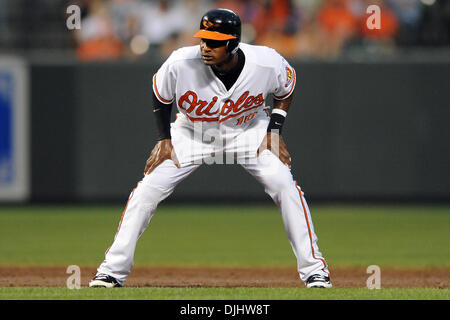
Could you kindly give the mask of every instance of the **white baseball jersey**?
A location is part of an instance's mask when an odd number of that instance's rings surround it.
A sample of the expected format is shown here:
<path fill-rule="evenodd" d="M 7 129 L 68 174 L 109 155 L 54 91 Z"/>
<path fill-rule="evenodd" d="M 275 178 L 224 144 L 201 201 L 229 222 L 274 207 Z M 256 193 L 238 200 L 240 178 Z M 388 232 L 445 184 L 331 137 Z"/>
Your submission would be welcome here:
<path fill-rule="evenodd" d="M 177 118 L 171 129 L 173 146 L 181 164 L 197 160 L 210 153 L 217 152 L 219 147 L 227 152 L 246 152 L 254 153 L 265 135 L 268 118 L 263 110 L 266 106 L 266 99 L 269 94 L 273 94 L 274 98 L 281 100 L 290 96 L 294 90 L 296 79 L 295 71 L 284 58 L 273 49 L 263 46 L 257 46 L 240 43 L 240 47 L 245 56 L 245 64 L 237 80 L 229 90 L 214 73 L 211 68 L 203 63 L 199 46 L 183 47 L 173 52 L 153 77 L 153 91 L 160 102 L 168 104 L 174 102 L 178 109 Z M 235 138 L 231 145 L 217 145 L 216 139 L 193 139 L 191 130 L 185 130 L 199 128 L 203 132 L 209 130 L 216 129 L 223 139 Z M 255 129 L 253 133 L 242 134 L 250 129 Z M 214 140 L 216 144 L 208 144 L 210 140 Z"/>

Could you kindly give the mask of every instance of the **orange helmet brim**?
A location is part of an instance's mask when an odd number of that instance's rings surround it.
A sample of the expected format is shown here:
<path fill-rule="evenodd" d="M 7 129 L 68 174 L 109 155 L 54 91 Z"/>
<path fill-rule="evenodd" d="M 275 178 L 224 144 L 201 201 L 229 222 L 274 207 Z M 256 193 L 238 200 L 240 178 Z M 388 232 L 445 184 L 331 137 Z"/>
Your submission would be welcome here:
<path fill-rule="evenodd" d="M 192 37 L 201 38 L 215 40 L 223 41 L 224 40 L 236 39 L 236 37 L 231 35 L 217 32 L 213 31 L 203 30 L 204 29 L 200 30 Z"/>

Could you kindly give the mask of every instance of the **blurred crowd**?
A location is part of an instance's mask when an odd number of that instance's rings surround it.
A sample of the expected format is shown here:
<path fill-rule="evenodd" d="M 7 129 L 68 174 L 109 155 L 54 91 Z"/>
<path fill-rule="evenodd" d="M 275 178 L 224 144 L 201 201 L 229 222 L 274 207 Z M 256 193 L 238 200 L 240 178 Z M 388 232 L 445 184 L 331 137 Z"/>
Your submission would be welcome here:
<path fill-rule="evenodd" d="M 390 50 L 410 46 L 448 46 L 450 42 L 450 0 L 240 0 L 186 0 L 182 1 L 170 0 L 73 0 L 62 2 L 61 9 L 66 19 L 68 15 L 65 9 L 73 3 L 81 7 L 81 29 L 70 32 L 66 30 L 65 35 L 69 34 L 72 39 L 68 46 L 75 50 L 78 58 L 83 61 L 129 59 L 137 59 L 155 52 L 165 58 L 175 49 L 182 46 L 198 44 L 198 40 L 192 37 L 198 28 L 201 17 L 207 10 L 218 7 L 230 9 L 238 13 L 242 21 L 242 42 L 270 46 L 288 58 L 303 57 L 334 58 L 346 51 L 354 49 L 365 50 Z M 366 10 L 371 4 L 380 7 L 380 29 L 368 29 L 367 20 L 373 13 Z M 30 6 L 37 8 L 36 1 L 28 0 Z M 0 0 L 0 5 L 9 0 Z M 0 15 L 0 29 L 3 22 Z"/>

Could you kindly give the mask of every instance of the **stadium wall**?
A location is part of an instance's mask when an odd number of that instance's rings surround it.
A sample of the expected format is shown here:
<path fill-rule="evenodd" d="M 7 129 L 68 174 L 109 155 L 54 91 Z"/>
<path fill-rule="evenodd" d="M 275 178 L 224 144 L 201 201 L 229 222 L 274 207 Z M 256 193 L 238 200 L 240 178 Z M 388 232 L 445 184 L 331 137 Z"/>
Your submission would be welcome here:
<path fill-rule="evenodd" d="M 449 200 L 450 150 L 448 146 L 450 110 L 449 105 L 448 75 L 450 71 L 449 63 L 407 63 L 399 61 L 382 63 L 324 62 L 293 62 L 298 78 L 294 101 L 285 125 L 284 136 L 293 160 L 293 175 L 309 198 L 332 200 Z M 54 64 L 34 64 L 30 65 L 31 155 L 31 201 L 124 201 L 143 175 L 144 164 L 155 142 L 156 134 L 152 113 L 151 79 L 161 62 L 155 63 Z M 237 165 L 204 165 L 179 185 L 168 201 L 198 201 L 267 200 L 268 196 L 255 180 Z"/>

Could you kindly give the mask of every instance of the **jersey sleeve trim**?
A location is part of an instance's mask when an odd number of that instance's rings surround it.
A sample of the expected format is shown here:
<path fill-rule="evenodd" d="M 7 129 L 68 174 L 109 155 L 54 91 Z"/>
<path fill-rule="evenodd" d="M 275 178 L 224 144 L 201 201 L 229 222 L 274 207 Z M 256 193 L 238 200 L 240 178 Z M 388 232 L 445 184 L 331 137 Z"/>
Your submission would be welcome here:
<path fill-rule="evenodd" d="M 153 77 L 153 89 L 155 94 L 159 101 L 165 104 L 167 104 L 172 103 L 174 99 L 169 100 L 165 99 L 160 95 L 156 86 L 156 73 Z"/>
<path fill-rule="evenodd" d="M 279 100 L 283 100 L 289 97 L 292 93 L 295 87 L 296 83 L 296 74 L 295 69 L 291 69 L 293 70 L 293 82 L 290 90 L 287 94 L 280 96 L 273 95 L 274 99 Z"/>

